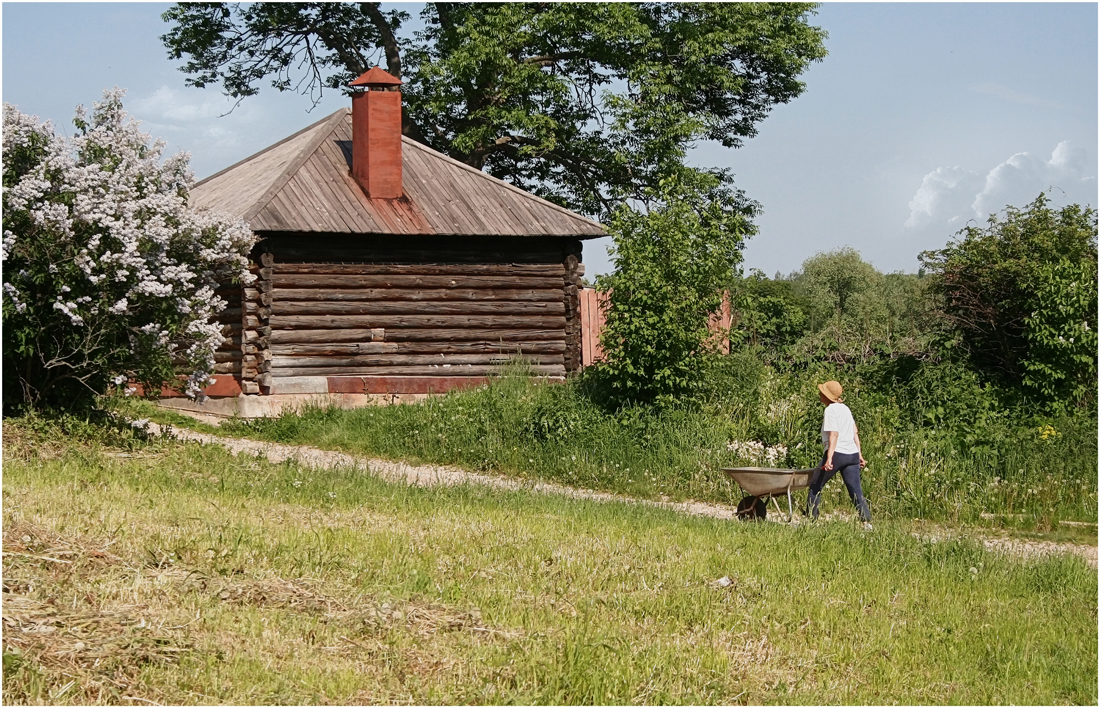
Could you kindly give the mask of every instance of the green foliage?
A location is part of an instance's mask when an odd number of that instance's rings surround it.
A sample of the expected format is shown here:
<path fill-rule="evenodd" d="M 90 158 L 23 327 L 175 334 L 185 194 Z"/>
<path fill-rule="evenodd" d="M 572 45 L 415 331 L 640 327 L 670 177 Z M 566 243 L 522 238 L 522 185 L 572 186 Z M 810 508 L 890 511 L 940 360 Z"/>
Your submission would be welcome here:
<path fill-rule="evenodd" d="M 615 239 L 616 272 L 599 280 L 599 288 L 608 294 L 609 306 L 601 341 L 607 360 L 601 367 L 614 401 L 620 405 L 655 403 L 664 406 L 699 394 L 708 358 L 721 340 L 709 330 L 709 320 L 720 309 L 724 292 L 731 286 L 740 262 L 743 240 L 756 231 L 749 220 L 753 207 L 738 205 L 735 196 L 724 192 L 717 180 L 686 181 L 672 178 L 663 182 L 660 189 L 647 194 L 652 204 L 644 211 L 622 204 L 614 214 L 609 228 Z"/>
<path fill-rule="evenodd" d="M 317 97 L 322 89 L 344 87 L 384 54 L 388 72 L 404 80 L 404 133 L 459 160 L 582 213 L 605 217 L 625 198 L 639 198 L 662 179 L 684 170 L 688 146 L 706 139 L 734 148 L 750 137 L 774 105 L 790 102 L 806 88 L 797 77 L 825 55 L 823 31 L 809 24 L 814 4 L 794 3 L 426 3 L 421 14 L 424 29 L 407 38 L 399 31 L 409 15 L 401 11 L 380 11 L 378 3 L 249 3 L 180 3 L 163 15 L 172 28 L 161 38 L 196 87 L 219 84 L 235 99 L 254 95 L 266 79 L 278 90 L 299 90 Z"/>
<path fill-rule="evenodd" d="M 926 294 L 928 279 L 903 273 L 881 274 L 849 247 L 826 253 L 820 253 L 806 260 L 802 269 L 785 278 L 770 280 L 758 271 L 741 280 L 734 289 L 734 316 L 730 336 L 733 346 L 763 346 L 763 356 L 776 363 L 807 362 L 823 360 L 839 363 L 867 363 L 879 356 L 924 355 L 940 328 L 933 302 Z"/>
<path fill-rule="evenodd" d="M 960 237 L 944 249 L 922 253 L 921 260 L 933 276 L 933 292 L 942 300 L 942 308 L 977 369 L 984 375 L 1022 390 L 1033 401 L 1053 408 L 1096 401 L 1097 218 L 1094 209 L 1071 205 L 1058 210 L 1051 208 L 1047 197 L 1043 194 L 1023 209 L 1008 206 L 1003 216 L 991 215 L 986 227 L 969 226 L 958 233 Z"/>
<path fill-rule="evenodd" d="M 1063 259 L 1053 263 L 1044 263 L 1035 269 L 1028 304 L 1031 314 L 1024 319 L 1029 354 L 1021 363 L 1024 370 L 1023 383 L 1038 399 L 1047 401 L 1052 407 L 1060 409 L 1075 405 L 1095 409 L 1097 389 L 1097 351 L 1096 316 L 1097 312 L 1096 261 L 1074 261 Z"/>
<path fill-rule="evenodd" d="M 795 293 L 792 282 L 784 280 L 769 280 L 761 271 L 754 269 L 749 275 L 738 282 L 730 295 L 732 313 L 730 339 L 732 346 L 759 346 L 782 352 L 807 332 L 810 322 L 806 313 L 811 309 L 808 299 Z"/>
<path fill-rule="evenodd" d="M 864 262 L 857 251 L 848 246 L 825 253 L 818 253 L 804 262 L 798 281 L 811 306 L 812 326 L 815 330 L 821 327 L 832 317 L 839 321 L 846 316 L 863 315 L 868 303 L 859 301 L 859 296 L 879 288 L 882 276 L 871 264 Z"/>

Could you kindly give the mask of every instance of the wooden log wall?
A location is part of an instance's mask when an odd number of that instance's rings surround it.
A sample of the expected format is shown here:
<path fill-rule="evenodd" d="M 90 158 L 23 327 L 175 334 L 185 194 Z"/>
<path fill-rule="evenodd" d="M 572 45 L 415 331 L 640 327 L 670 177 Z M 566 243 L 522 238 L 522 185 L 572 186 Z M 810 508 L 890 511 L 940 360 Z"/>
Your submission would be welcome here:
<path fill-rule="evenodd" d="M 243 290 L 243 317 L 242 366 L 240 370 L 242 392 L 246 394 L 268 393 L 271 385 L 273 356 L 269 344 L 269 338 L 272 330 L 270 324 L 273 298 L 272 271 L 273 255 L 268 252 L 260 252 L 251 267 L 251 271 L 257 278 Z"/>
<path fill-rule="evenodd" d="M 243 338 L 243 310 L 242 303 L 243 289 L 240 284 L 225 283 L 216 289 L 215 294 L 226 302 L 226 308 L 218 315 L 217 320 L 222 326 L 222 335 L 226 338 L 214 354 L 214 374 L 233 374 L 238 377 L 241 371 L 243 356 L 242 344 Z"/>
<path fill-rule="evenodd" d="M 565 282 L 564 286 L 567 321 L 565 336 L 566 342 L 566 351 L 564 363 L 567 370 L 571 372 L 579 371 L 583 366 L 582 343 L 582 333 L 580 311 L 580 290 L 583 286 L 581 281 L 584 271 L 584 266 L 580 263 L 579 254 L 570 253 L 564 258 Z"/>
<path fill-rule="evenodd" d="M 253 253 L 257 281 L 242 290 L 239 372 L 244 393 L 277 391 L 279 378 L 330 376 L 480 377 L 499 372 L 502 364 L 517 358 L 525 360 L 534 374 L 560 376 L 581 367 L 578 287 L 583 273 L 578 240 L 532 238 L 465 241 L 456 246 L 457 239 L 379 239 L 325 234 L 323 244 L 317 236 L 268 234 Z"/>

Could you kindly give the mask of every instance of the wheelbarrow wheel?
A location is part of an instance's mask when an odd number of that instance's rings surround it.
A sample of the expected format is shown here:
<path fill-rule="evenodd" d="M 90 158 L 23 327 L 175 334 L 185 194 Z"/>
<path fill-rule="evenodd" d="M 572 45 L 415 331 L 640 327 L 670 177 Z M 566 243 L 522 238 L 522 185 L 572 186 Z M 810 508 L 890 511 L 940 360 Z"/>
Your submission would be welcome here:
<path fill-rule="evenodd" d="M 761 521 L 766 519 L 767 510 L 765 501 L 756 497 L 749 496 L 742 499 L 737 506 L 737 515 L 739 519 L 746 520 L 757 520 Z"/>

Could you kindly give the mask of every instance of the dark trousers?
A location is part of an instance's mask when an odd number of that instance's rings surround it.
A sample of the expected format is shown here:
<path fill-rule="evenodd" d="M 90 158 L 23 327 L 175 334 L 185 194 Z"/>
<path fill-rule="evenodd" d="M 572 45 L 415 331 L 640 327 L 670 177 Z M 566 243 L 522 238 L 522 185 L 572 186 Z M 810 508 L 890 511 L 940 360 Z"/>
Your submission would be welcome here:
<path fill-rule="evenodd" d="M 814 519 L 818 519 L 821 493 L 822 487 L 839 472 L 847 489 L 848 493 L 862 520 L 871 521 L 869 506 L 861 491 L 859 453 L 847 454 L 834 453 L 833 460 L 833 470 L 827 471 L 821 468 L 816 471 L 809 486 L 808 500 L 809 512 Z M 823 455 L 821 465 L 823 466 L 825 459 Z"/>

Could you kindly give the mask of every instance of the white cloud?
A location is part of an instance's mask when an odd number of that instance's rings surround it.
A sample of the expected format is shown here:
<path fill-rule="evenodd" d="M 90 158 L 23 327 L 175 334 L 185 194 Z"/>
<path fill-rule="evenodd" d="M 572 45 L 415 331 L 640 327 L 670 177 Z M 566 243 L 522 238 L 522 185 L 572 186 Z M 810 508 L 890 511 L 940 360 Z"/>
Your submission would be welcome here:
<path fill-rule="evenodd" d="M 1008 205 L 1021 207 L 1032 201 L 1041 192 L 1062 191 L 1065 201 L 1092 204 L 1096 199 L 1095 165 L 1090 163 L 1087 152 L 1064 141 L 1057 145 L 1049 160 L 1026 153 L 1017 153 L 988 171 L 985 175 L 958 167 L 940 167 L 924 176 L 921 186 L 909 203 L 910 214 L 904 226 L 909 231 L 935 231 L 954 233 L 971 220 L 984 222 L 989 214 L 998 212 Z"/>
<path fill-rule="evenodd" d="M 904 225 L 909 228 L 918 227 L 946 220 L 953 221 L 963 213 L 973 199 L 973 194 L 982 188 L 981 176 L 960 167 L 939 167 L 924 177 L 922 185 L 909 203 L 910 215 Z"/>

